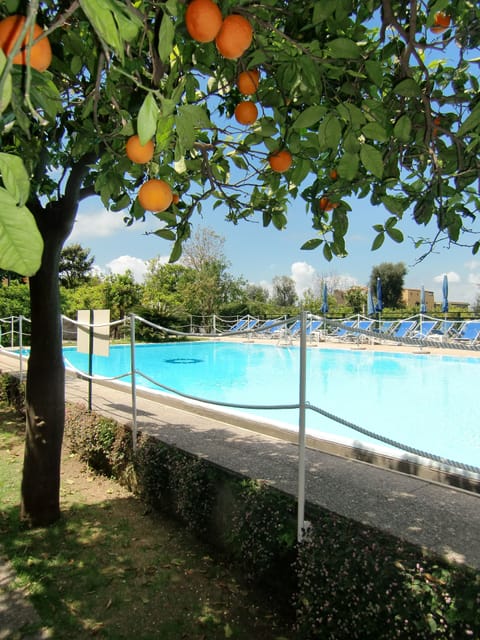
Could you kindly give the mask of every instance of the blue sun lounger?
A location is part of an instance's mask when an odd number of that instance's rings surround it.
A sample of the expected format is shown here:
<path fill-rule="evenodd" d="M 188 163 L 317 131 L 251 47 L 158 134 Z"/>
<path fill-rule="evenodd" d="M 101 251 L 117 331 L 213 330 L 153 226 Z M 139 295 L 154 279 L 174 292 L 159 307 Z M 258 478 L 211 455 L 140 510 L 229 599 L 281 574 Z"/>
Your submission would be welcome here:
<path fill-rule="evenodd" d="M 480 321 L 466 321 L 459 331 L 459 332 L 456 336 L 452 336 L 454 341 L 474 343 L 480 338 Z"/>

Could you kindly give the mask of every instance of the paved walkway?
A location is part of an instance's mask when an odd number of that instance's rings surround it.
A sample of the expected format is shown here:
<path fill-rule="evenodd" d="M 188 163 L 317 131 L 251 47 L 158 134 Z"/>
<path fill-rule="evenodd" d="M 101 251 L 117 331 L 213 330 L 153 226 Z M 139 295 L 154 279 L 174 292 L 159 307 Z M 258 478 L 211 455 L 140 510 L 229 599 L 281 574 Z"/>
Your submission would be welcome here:
<path fill-rule="evenodd" d="M 431 550 L 451 560 L 467 564 L 480 570 L 480 494 L 450 487 L 413 476 L 377 467 L 367 463 L 308 448 L 306 454 L 306 496 L 307 500 L 333 512 L 365 523 Z M 139 393 L 137 399 L 137 423 L 139 429 L 158 438 L 162 441 L 209 460 L 220 466 L 252 478 L 262 478 L 281 490 L 296 496 L 298 485 L 298 448 L 295 443 L 282 440 L 269 431 L 258 433 L 238 424 L 230 424 L 204 410 L 193 413 L 176 401 L 166 405 L 155 393 Z M 130 392 L 111 385 L 93 384 L 92 409 L 124 423 L 132 423 Z M 87 403 L 88 387 L 85 381 L 69 376 L 67 380 L 67 399 L 72 402 Z M 19 365 L 15 360 L 0 354 L 0 370 L 17 370 Z"/>

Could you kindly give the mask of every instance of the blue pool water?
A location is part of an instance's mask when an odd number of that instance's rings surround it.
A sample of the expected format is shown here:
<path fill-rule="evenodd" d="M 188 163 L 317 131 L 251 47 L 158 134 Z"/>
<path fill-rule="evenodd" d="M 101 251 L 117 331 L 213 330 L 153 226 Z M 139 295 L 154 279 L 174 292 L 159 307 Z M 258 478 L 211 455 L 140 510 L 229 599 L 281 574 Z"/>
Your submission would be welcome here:
<path fill-rule="evenodd" d="M 477 394 L 480 358 L 375 352 L 371 351 L 309 348 L 307 358 L 307 377 L 306 398 L 309 403 L 366 429 L 413 447 L 453 460 L 480 467 L 480 412 Z M 207 400 L 253 405 L 298 404 L 299 388 L 299 348 L 266 344 L 216 342 L 186 343 L 137 346 L 135 356 L 137 369 L 162 384 L 187 394 Z M 327 434 L 369 444 L 375 441 L 308 409 L 306 419 L 306 432 L 321 437 Z M 109 357 L 93 357 L 93 373 L 102 376 L 113 376 L 130 371 L 130 346 L 112 346 Z M 298 410 L 255 410 L 244 411 L 284 424 L 287 428 L 296 429 L 298 425 Z M 65 348 L 66 362 L 83 371 L 88 371 L 88 357 L 72 348 Z M 136 385 L 163 390 L 138 376 Z"/>

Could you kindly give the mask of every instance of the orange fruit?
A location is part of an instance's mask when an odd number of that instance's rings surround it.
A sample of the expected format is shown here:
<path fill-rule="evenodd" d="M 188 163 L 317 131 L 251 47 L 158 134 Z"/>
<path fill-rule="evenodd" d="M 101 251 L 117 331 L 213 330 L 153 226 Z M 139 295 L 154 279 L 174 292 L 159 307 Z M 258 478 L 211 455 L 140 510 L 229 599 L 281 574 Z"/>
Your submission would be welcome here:
<path fill-rule="evenodd" d="M 283 149 L 276 152 L 271 153 L 268 158 L 269 164 L 272 170 L 277 172 L 282 173 L 288 170 L 291 166 L 293 161 L 291 153 L 287 149 Z"/>
<path fill-rule="evenodd" d="M 20 15 L 12 15 L 0 21 L 0 46 L 7 57 L 13 49 L 25 24 L 26 18 Z M 49 66 L 52 60 L 52 52 L 47 36 L 30 46 L 29 57 L 30 66 L 41 72 L 45 71 Z M 30 32 L 28 31 L 22 43 L 20 51 L 13 57 L 13 64 L 27 65 L 27 45 L 30 41 Z M 33 41 L 40 37 L 44 31 L 38 24 L 35 24 L 33 30 Z"/>
<path fill-rule="evenodd" d="M 332 168 L 329 173 L 329 177 L 333 180 L 337 180 L 338 178 L 338 173 L 336 169 L 334 168 Z"/>
<path fill-rule="evenodd" d="M 174 204 L 178 204 L 180 200 L 180 197 L 178 193 L 173 193 L 172 196 L 172 203 Z"/>
<path fill-rule="evenodd" d="M 319 203 L 319 208 L 323 211 L 330 211 L 338 207 L 340 203 L 333 203 L 328 197 L 324 196 L 320 198 Z"/>
<path fill-rule="evenodd" d="M 253 69 L 242 71 L 238 76 L 237 81 L 237 85 L 239 90 L 242 95 L 252 95 L 257 91 L 259 83 L 260 73 L 258 69 Z"/>
<path fill-rule="evenodd" d="M 248 49 L 252 41 L 253 35 L 253 29 L 248 20 L 242 16 L 235 14 L 231 14 L 224 19 L 221 27 L 215 39 L 216 45 L 219 52 L 224 58 L 231 59 L 237 59 Z"/>
<path fill-rule="evenodd" d="M 142 207 L 146 210 L 154 212 L 161 212 L 166 210 L 172 203 L 173 195 L 170 186 L 165 181 L 158 179 L 150 179 L 141 186 L 138 195 L 138 199 Z"/>
<path fill-rule="evenodd" d="M 185 16 L 186 27 L 189 34 L 193 39 L 199 42 L 205 43 L 213 41 L 217 35 L 222 25 L 222 15 L 219 7 L 211 0 L 193 0 L 188 5 Z"/>
<path fill-rule="evenodd" d="M 237 121 L 241 124 L 246 125 L 250 125 L 254 123 L 257 119 L 258 115 L 258 110 L 256 106 L 253 102 L 249 101 L 242 101 L 236 106 L 234 114 Z"/>
<path fill-rule="evenodd" d="M 152 159 L 154 152 L 154 144 L 152 140 L 149 140 L 145 145 L 141 145 L 140 140 L 138 135 L 132 135 L 128 140 L 126 144 L 126 155 L 132 162 L 140 164 L 147 163 Z"/>
<path fill-rule="evenodd" d="M 441 33 L 445 31 L 450 25 L 451 21 L 451 17 L 443 12 L 444 11 L 440 11 L 435 14 L 434 19 L 434 23 L 430 30 L 435 33 Z"/>

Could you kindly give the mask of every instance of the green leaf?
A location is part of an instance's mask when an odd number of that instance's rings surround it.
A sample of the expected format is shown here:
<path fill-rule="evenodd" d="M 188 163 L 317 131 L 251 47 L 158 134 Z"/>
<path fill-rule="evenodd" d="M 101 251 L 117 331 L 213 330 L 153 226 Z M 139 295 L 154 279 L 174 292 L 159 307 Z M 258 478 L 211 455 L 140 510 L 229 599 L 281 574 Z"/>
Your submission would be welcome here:
<path fill-rule="evenodd" d="M 9 104 L 11 100 L 12 94 L 12 78 L 10 72 L 5 79 L 0 97 L 0 114 L 4 111 Z M 2 49 L 0 49 L 0 77 L 2 76 L 3 72 L 6 62 L 6 57 Z"/>
<path fill-rule="evenodd" d="M 132 41 L 137 37 L 141 24 L 141 20 L 123 3 L 116 0 L 80 0 L 80 5 L 95 31 L 101 40 L 111 47 L 123 63 L 124 57 L 124 52 L 123 43 Z"/>
<path fill-rule="evenodd" d="M 384 166 L 382 154 L 376 149 L 372 146 L 367 144 L 363 144 L 360 150 L 360 159 L 365 169 L 371 173 L 380 180 L 383 175 Z"/>
<path fill-rule="evenodd" d="M 293 129 L 299 129 L 308 128 L 317 123 L 322 118 L 325 113 L 325 108 L 318 105 L 314 105 L 306 108 L 298 117 L 293 124 Z"/>
<path fill-rule="evenodd" d="M 159 229 L 154 232 L 154 234 L 163 239 L 170 241 L 174 241 L 176 236 L 173 230 L 167 229 L 163 228 L 165 229 Z M 170 259 L 171 263 L 175 260 Z M 173 251 L 172 254 L 173 256 Z"/>
<path fill-rule="evenodd" d="M 406 78 L 398 83 L 394 88 L 394 92 L 398 95 L 406 97 L 415 97 L 420 95 L 421 90 L 418 84 L 411 78 Z"/>
<path fill-rule="evenodd" d="M 342 179 L 348 180 L 352 180 L 356 178 L 358 172 L 359 164 L 359 159 L 357 154 L 349 153 L 344 153 L 339 162 L 337 166 L 337 170 L 339 175 Z"/>
<path fill-rule="evenodd" d="M 356 59 L 360 58 L 362 54 L 361 50 L 353 40 L 341 37 L 332 41 L 327 44 L 327 54 L 335 58 L 350 59 Z"/>
<path fill-rule="evenodd" d="M 405 211 L 408 205 L 406 199 L 392 196 L 384 195 L 386 196 L 382 196 L 381 201 L 388 210 L 389 211 L 399 217 L 401 217 Z"/>
<path fill-rule="evenodd" d="M 408 115 L 404 114 L 397 121 L 394 126 L 393 132 L 395 137 L 402 142 L 409 142 L 412 128 L 412 123 Z"/>
<path fill-rule="evenodd" d="M 382 232 L 377 235 L 374 240 L 372 244 L 371 250 L 373 251 L 376 250 L 382 246 L 384 242 L 385 236 L 386 235 Z"/>
<path fill-rule="evenodd" d="M 319 247 L 323 242 L 323 240 L 319 238 L 315 238 L 317 239 L 311 239 L 306 242 L 301 246 L 301 250 L 313 250 Z"/>
<path fill-rule="evenodd" d="M 329 244 L 327 243 L 325 243 L 323 249 L 323 254 L 326 260 L 330 262 L 332 260 L 333 256 L 331 248 Z"/>
<path fill-rule="evenodd" d="M 337 110 L 342 119 L 351 124 L 353 129 L 359 129 L 366 121 L 365 116 L 361 109 L 352 104 L 348 103 L 341 103 L 337 106 Z"/>
<path fill-rule="evenodd" d="M 34 105 L 41 108 L 48 117 L 53 121 L 57 115 L 63 111 L 62 99 L 58 90 L 53 81 L 49 78 L 48 74 L 41 73 L 32 69 L 33 80 L 31 88 L 31 97 Z"/>
<path fill-rule="evenodd" d="M 196 132 L 197 128 L 210 127 L 211 123 L 203 107 L 196 105 L 183 105 L 178 108 L 175 120 L 175 125 L 177 134 L 184 151 L 192 149 L 196 141 L 197 136 Z"/>
<path fill-rule="evenodd" d="M 26 206 L 17 206 L 15 200 L 7 190 L 0 187 L 0 269 L 12 271 L 24 276 L 33 276 L 40 267 L 43 250 L 43 240 L 39 232 L 33 216 Z"/>
<path fill-rule="evenodd" d="M 182 241 L 178 239 L 175 243 L 170 255 L 169 259 L 169 263 L 171 263 L 175 262 L 181 257 L 182 253 Z"/>
<path fill-rule="evenodd" d="M 400 230 L 395 227 L 390 227 L 386 226 L 386 231 L 389 237 L 396 242 L 399 243 L 403 242 L 404 238 L 403 234 Z"/>
<path fill-rule="evenodd" d="M 329 149 L 337 149 L 342 135 L 342 127 L 338 119 L 333 114 L 329 114 L 324 118 L 319 127 L 318 135 L 320 150 Z"/>
<path fill-rule="evenodd" d="M 155 147 L 157 152 L 161 152 L 168 148 L 173 134 L 174 119 L 174 115 L 170 115 L 166 117 L 160 116 L 158 119 L 156 135 L 156 142 Z"/>
<path fill-rule="evenodd" d="M 475 128 L 480 124 L 480 103 L 478 103 L 466 119 L 461 126 L 458 131 L 458 135 L 461 136 Z"/>
<path fill-rule="evenodd" d="M 169 15 L 164 13 L 161 23 L 159 32 L 158 51 L 160 58 L 163 62 L 168 62 L 172 51 L 175 32 L 174 25 Z"/>
<path fill-rule="evenodd" d="M 157 121 L 159 114 L 159 108 L 152 93 L 148 93 L 139 111 L 137 121 L 137 131 L 142 145 L 144 145 L 152 138 L 156 131 L 157 125 Z"/>
<path fill-rule="evenodd" d="M 376 140 L 380 142 L 385 142 L 388 138 L 385 128 L 377 122 L 371 122 L 362 127 L 362 132 L 365 137 L 371 139 Z"/>
<path fill-rule="evenodd" d="M 365 63 L 365 67 L 369 78 L 377 87 L 381 87 L 383 85 L 384 77 L 384 73 L 382 67 L 378 62 L 371 60 L 367 60 Z"/>
<path fill-rule="evenodd" d="M 5 188 L 16 204 L 23 206 L 29 198 L 30 186 L 29 177 L 22 160 L 19 156 L 0 152 L 0 173 Z"/>

